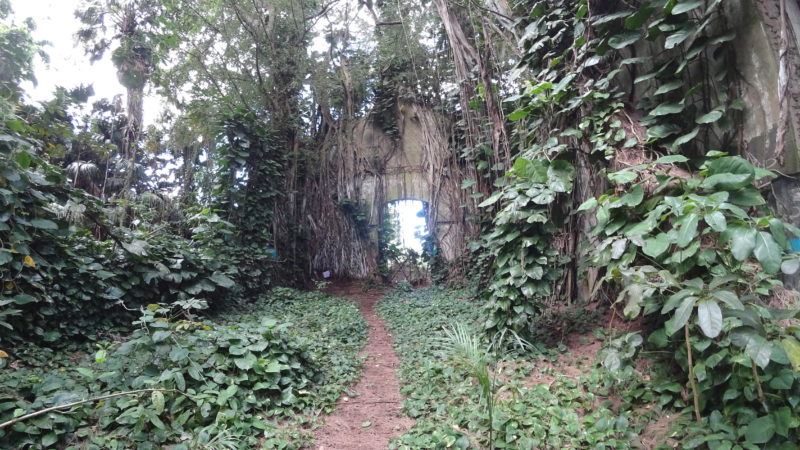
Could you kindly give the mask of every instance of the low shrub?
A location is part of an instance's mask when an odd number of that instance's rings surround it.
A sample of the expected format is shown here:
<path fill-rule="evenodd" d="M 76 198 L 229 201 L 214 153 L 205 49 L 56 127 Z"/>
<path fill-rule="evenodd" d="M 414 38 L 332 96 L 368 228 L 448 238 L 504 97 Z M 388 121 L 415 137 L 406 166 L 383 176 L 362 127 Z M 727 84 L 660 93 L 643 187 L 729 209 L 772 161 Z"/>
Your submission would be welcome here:
<path fill-rule="evenodd" d="M 123 342 L 105 343 L 94 355 L 94 361 L 73 361 L 61 353 L 56 360 L 37 367 L 23 367 L 0 375 L 0 421 L 5 422 L 48 407 L 126 392 L 130 393 L 88 402 L 20 421 L 0 429 L 0 447 L 17 448 L 21 446 L 83 448 L 191 448 L 213 442 L 233 448 L 250 448 L 261 445 L 284 448 L 309 442 L 309 436 L 289 426 L 278 427 L 281 422 L 308 422 L 307 414 L 330 408 L 343 390 L 355 377 L 361 361 L 357 355 L 366 338 L 366 324 L 353 304 L 317 293 L 309 294 L 283 290 L 282 296 L 291 294 L 296 301 L 283 305 L 266 298 L 248 312 L 218 317 L 216 321 L 199 321 L 193 311 L 204 304 L 196 301 L 178 303 L 179 309 L 153 304 L 145 307 L 132 335 Z"/>

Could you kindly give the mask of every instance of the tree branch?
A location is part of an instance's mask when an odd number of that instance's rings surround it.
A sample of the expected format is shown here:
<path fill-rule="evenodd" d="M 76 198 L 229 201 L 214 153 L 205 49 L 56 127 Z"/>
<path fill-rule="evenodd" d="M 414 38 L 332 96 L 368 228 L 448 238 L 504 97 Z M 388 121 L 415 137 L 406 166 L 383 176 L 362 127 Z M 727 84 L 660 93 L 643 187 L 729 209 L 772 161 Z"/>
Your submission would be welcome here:
<path fill-rule="evenodd" d="M 172 389 L 149 388 L 139 390 L 120 392 L 87 399 L 47 408 L 24 415 L 10 420 L 0 424 L 0 429 L 4 428 L 19 422 L 50 412 L 75 406 L 82 404 L 106 399 L 126 395 L 148 392 L 177 392 L 183 395 L 187 395 L 180 391 Z"/>
<path fill-rule="evenodd" d="M 325 14 L 329 8 L 339 1 L 340 0 L 333 0 L 326 4 L 316 13 L 304 18 L 304 21 L 309 21 L 317 18 Z"/>

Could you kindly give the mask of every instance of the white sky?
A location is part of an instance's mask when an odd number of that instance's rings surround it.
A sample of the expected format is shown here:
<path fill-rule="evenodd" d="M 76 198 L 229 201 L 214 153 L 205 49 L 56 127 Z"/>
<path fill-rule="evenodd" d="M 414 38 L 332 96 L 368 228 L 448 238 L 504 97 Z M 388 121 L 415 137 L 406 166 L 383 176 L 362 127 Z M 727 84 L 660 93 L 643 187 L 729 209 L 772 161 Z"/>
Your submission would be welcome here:
<path fill-rule="evenodd" d="M 408 248 L 412 249 L 421 254 L 422 250 L 422 241 L 415 236 L 415 232 L 424 230 L 425 226 L 425 217 L 417 217 L 417 213 L 422 210 L 424 203 L 418 200 L 401 200 L 389 204 L 399 213 L 400 228 L 398 231 L 398 239 L 402 247 Z"/>
<path fill-rule="evenodd" d="M 35 63 L 35 75 L 38 82 L 35 86 L 29 82 L 22 83 L 28 99 L 37 102 L 51 99 L 56 86 L 71 88 L 84 84 L 92 84 L 96 95 L 90 99 L 90 103 L 103 98 L 111 99 L 117 95 L 123 95 L 124 100 L 125 89 L 118 81 L 115 69 L 110 59 L 111 50 L 107 51 L 103 59 L 91 64 L 80 45 L 76 45 L 74 34 L 80 27 L 80 22 L 73 13 L 81 5 L 81 0 L 11 0 L 13 11 L 12 20 L 20 26 L 27 17 L 33 18 L 36 24 L 36 29 L 33 33 L 35 40 L 44 40 L 51 43 L 44 48 L 50 57 L 50 63 L 46 64 L 38 58 Z M 144 125 L 153 124 L 163 108 L 164 102 L 155 94 L 146 92 L 144 103 Z M 327 50 L 328 45 L 322 36 L 317 36 L 310 50 L 323 51 Z M 355 13 L 364 21 L 367 16 L 366 11 L 362 8 Z M 349 1 L 348 6 L 353 9 L 357 9 L 357 3 Z M 321 29 L 327 25 L 324 20 L 316 25 Z"/>
<path fill-rule="evenodd" d="M 34 72 L 38 82 L 36 86 L 28 82 L 22 83 L 28 98 L 36 102 L 51 99 L 56 86 L 74 88 L 81 84 L 92 84 L 96 95 L 90 99 L 90 103 L 103 98 L 111 99 L 116 95 L 124 95 L 125 89 L 118 81 L 115 69 L 110 59 L 110 51 L 105 55 L 104 59 L 91 64 L 81 47 L 76 45 L 74 35 L 80 26 L 80 21 L 75 17 L 74 12 L 80 4 L 80 0 L 10 0 L 14 13 L 12 17 L 16 24 L 22 25 L 25 18 L 32 17 L 37 25 L 33 35 L 36 40 L 45 40 L 51 43 L 44 48 L 50 57 L 50 63 L 46 64 L 37 58 Z M 144 124 L 153 123 L 161 108 L 161 103 L 157 97 L 150 95 L 145 98 L 144 111 Z"/>

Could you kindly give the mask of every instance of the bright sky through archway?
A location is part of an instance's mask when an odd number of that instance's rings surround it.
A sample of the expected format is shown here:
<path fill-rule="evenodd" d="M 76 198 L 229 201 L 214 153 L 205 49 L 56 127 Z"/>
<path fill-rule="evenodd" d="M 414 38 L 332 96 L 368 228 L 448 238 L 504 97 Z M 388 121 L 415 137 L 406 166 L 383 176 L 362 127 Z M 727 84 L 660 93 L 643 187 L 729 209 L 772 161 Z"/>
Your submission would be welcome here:
<path fill-rule="evenodd" d="M 399 200 L 394 202 L 390 203 L 390 207 L 396 211 L 399 217 L 399 222 L 398 239 L 400 246 L 411 249 L 421 254 L 422 250 L 422 240 L 416 236 L 422 233 L 426 230 L 426 220 L 423 213 L 424 203 L 418 200 Z"/>

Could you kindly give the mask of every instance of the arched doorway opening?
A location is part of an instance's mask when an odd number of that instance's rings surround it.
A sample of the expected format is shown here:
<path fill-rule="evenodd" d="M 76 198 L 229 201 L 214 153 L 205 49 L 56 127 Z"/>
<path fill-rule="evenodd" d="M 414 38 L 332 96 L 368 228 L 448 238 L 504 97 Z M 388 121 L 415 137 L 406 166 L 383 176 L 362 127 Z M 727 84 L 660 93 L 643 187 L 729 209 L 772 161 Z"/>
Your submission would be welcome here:
<path fill-rule="evenodd" d="M 379 269 L 384 280 L 394 284 L 407 283 L 413 286 L 418 286 L 429 282 L 429 266 L 428 262 L 433 249 L 433 240 L 428 222 L 428 202 L 416 199 L 399 199 L 385 203 L 382 209 L 382 219 L 379 231 Z"/>

